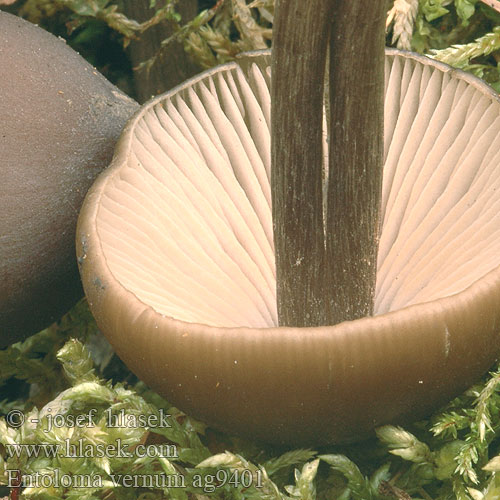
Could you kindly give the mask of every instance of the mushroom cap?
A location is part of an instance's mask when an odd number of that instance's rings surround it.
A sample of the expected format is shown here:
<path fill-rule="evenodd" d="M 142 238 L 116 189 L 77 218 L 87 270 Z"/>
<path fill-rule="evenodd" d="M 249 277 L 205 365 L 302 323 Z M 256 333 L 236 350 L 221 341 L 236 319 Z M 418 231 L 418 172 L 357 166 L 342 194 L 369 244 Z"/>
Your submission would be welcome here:
<path fill-rule="evenodd" d="M 388 49 L 386 56 L 385 153 L 383 193 L 383 222 L 378 261 L 375 316 L 325 327 L 303 328 L 277 327 L 270 191 L 269 53 L 252 53 L 238 61 L 208 71 L 145 105 L 129 122 L 119 142 L 111 167 L 100 176 L 85 199 L 77 230 L 77 251 L 85 292 L 98 325 L 131 370 L 176 406 L 218 428 L 273 443 L 305 446 L 361 440 L 378 425 L 420 418 L 469 386 L 494 363 L 500 348 L 500 101 L 497 95 L 476 78 L 421 56 Z"/>
<path fill-rule="evenodd" d="M 0 11 L 0 324 L 0 347 L 40 330 L 61 316 L 83 295 L 74 256 L 74 241 L 77 216 L 85 194 L 99 172 L 110 163 L 115 143 L 126 121 L 137 108 L 137 104 L 110 83 L 63 41 L 19 17 Z"/>

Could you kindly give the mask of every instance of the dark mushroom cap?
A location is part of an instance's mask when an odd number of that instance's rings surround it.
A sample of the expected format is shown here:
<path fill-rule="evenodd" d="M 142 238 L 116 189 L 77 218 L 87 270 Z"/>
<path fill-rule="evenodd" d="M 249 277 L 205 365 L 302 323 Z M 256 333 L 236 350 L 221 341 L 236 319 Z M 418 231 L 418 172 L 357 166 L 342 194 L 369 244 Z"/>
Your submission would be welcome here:
<path fill-rule="evenodd" d="M 101 175 L 88 194 L 79 219 L 77 249 L 85 291 L 97 322 L 120 356 L 135 373 L 175 405 L 219 428 L 270 442 L 308 446 L 361 439 L 381 424 L 420 418 L 474 382 L 496 360 L 500 347 L 500 101 L 493 91 L 478 80 L 421 56 L 388 50 L 386 58 L 385 158 L 383 202 L 384 219 L 379 254 L 375 316 L 325 327 L 311 328 L 277 327 L 269 171 L 269 60 L 263 53 L 209 71 L 145 105 L 128 124 L 120 140 L 111 168 Z"/>
<path fill-rule="evenodd" d="M 0 11 L 0 299 L 0 347 L 46 327 L 69 309 L 83 295 L 74 258 L 74 238 L 77 216 L 85 194 L 99 172 L 109 164 L 115 143 L 125 122 L 138 106 L 111 84 L 63 41 L 16 16 Z"/>

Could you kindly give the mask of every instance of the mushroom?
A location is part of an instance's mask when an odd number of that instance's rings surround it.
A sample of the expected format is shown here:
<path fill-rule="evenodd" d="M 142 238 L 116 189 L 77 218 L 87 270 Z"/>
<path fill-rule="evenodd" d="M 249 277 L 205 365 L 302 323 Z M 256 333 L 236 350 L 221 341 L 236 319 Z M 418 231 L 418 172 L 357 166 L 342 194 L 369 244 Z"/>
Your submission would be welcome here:
<path fill-rule="evenodd" d="M 109 164 L 115 143 L 125 122 L 137 108 L 137 104 L 111 84 L 81 57 L 61 40 L 19 17 L 0 12 L 0 290 L 0 348 L 45 327 L 65 313 L 82 295 L 77 267 L 74 261 L 74 237 L 77 216 L 86 191 L 100 171 Z"/>
<path fill-rule="evenodd" d="M 494 362 L 500 349 L 500 98 L 477 78 L 421 56 L 387 49 L 385 61 L 385 157 L 382 198 L 383 223 L 379 247 L 374 316 L 322 327 L 278 327 L 270 191 L 270 58 L 267 52 L 249 53 L 236 62 L 214 68 L 146 104 L 128 123 L 118 143 L 111 167 L 101 174 L 87 195 L 77 225 L 77 253 L 85 292 L 99 327 L 131 370 L 176 406 L 218 428 L 274 443 L 308 445 L 359 440 L 384 423 L 418 419 L 470 385 Z"/>

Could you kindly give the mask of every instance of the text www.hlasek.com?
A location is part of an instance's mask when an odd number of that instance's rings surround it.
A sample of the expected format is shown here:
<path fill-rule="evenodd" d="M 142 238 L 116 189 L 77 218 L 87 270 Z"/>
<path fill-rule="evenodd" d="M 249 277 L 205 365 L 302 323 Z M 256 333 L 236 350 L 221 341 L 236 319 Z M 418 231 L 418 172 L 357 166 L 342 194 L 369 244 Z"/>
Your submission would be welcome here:
<path fill-rule="evenodd" d="M 36 458 L 40 457 L 53 458 L 60 456 L 71 458 L 128 458 L 133 457 L 142 458 L 146 457 L 151 458 L 159 457 L 164 458 L 178 458 L 177 449 L 175 445 L 166 444 L 152 445 L 137 444 L 132 447 L 118 438 L 115 443 L 109 444 L 104 444 L 100 443 L 94 444 L 87 442 L 82 438 L 72 442 L 68 439 L 64 440 L 63 443 L 51 444 L 6 444 L 5 447 L 7 452 L 10 457 L 16 457 L 27 456 L 30 458 Z"/>

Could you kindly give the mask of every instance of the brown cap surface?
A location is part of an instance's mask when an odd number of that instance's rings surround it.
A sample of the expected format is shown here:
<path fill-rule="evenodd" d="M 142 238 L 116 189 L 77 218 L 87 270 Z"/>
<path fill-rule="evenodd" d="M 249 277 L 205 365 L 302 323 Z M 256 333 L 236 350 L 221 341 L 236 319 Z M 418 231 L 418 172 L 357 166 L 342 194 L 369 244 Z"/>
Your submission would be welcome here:
<path fill-rule="evenodd" d="M 180 408 L 219 428 L 270 442 L 308 446 L 361 439 L 378 425 L 421 417 L 470 385 L 495 361 L 500 346 L 500 101 L 491 89 L 474 78 L 420 56 L 389 51 L 386 56 L 385 159 L 383 202 L 384 219 L 379 254 L 375 316 L 321 328 L 277 328 L 269 173 L 269 59 L 264 53 L 211 70 L 147 104 L 128 124 L 120 140 L 112 165 L 96 182 L 87 197 L 79 219 L 77 249 L 85 291 L 98 324 L 123 359 L 136 374 Z"/>
<path fill-rule="evenodd" d="M 63 41 L 16 16 L 0 12 L 0 282 L 0 347 L 46 327 L 70 308 L 82 294 L 74 257 L 74 238 L 77 216 L 86 191 L 97 175 L 110 161 L 115 143 L 125 122 L 138 106 L 111 84 Z"/>

